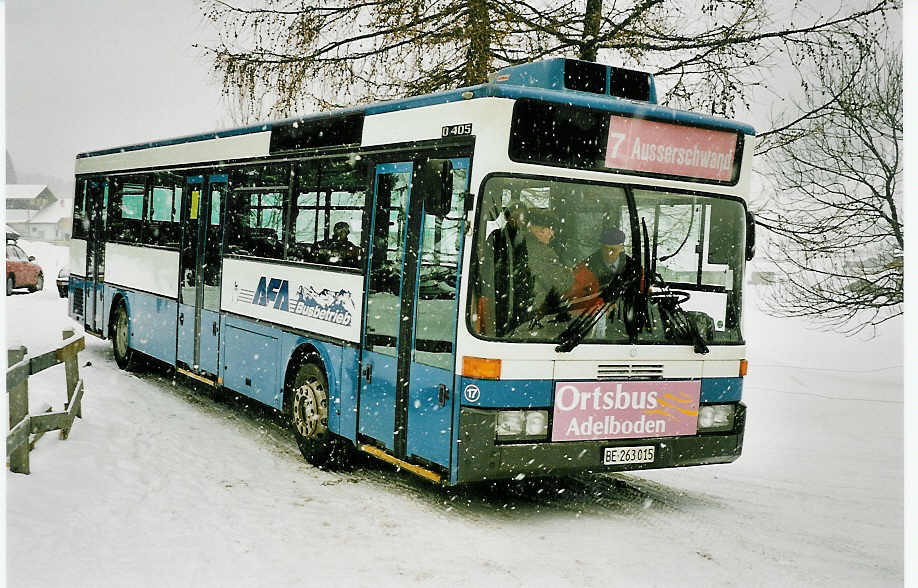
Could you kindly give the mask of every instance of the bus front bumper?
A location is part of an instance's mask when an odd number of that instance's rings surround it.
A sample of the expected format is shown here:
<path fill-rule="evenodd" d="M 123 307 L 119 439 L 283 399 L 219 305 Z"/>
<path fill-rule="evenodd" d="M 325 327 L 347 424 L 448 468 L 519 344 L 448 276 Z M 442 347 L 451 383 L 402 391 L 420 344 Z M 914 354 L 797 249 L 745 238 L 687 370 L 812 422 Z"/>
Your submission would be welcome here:
<path fill-rule="evenodd" d="M 584 471 L 607 472 L 668 468 L 734 462 L 742 452 L 746 407 L 738 402 L 732 431 L 713 433 L 705 433 L 692 436 L 588 441 L 521 443 L 497 443 L 495 436 L 496 411 L 465 407 L 460 408 L 459 455 L 458 483 L 519 477 L 556 476 Z M 608 466 L 603 464 L 603 452 L 606 447 L 632 447 L 650 445 L 655 447 L 654 462 Z"/>

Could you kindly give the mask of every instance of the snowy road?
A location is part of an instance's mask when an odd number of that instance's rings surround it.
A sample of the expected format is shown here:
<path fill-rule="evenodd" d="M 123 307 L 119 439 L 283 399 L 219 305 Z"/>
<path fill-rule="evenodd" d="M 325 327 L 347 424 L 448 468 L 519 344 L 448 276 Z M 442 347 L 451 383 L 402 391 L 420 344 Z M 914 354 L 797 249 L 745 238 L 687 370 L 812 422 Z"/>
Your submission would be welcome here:
<path fill-rule="evenodd" d="M 88 336 L 81 360 L 86 386 L 82 415 L 66 442 L 48 433 L 31 453 L 32 476 L 6 473 L 9 586 L 357 586 L 402 585 L 599 586 L 894 586 L 902 584 L 902 339 L 900 323 L 869 343 L 804 330 L 800 322 L 768 318 L 757 311 L 751 297 L 746 322 L 750 362 L 744 397 L 749 408 L 744 453 L 735 464 L 617 475 L 588 475 L 556 481 L 444 490 L 370 461 L 349 472 L 323 472 L 304 463 L 283 424 L 269 412 L 234 398 L 218 398 L 160 370 L 131 374 L 117 370 L 109 344 Z M 68 325 L 64 302 L 52 290 L 7 298 L 8 343 L 28 345 L 35 354 L 52 347 Z M 33 407 L 45 398 L 58 410 L 63 406 L 63 372 L 55 368 L 31 382 Z"/>

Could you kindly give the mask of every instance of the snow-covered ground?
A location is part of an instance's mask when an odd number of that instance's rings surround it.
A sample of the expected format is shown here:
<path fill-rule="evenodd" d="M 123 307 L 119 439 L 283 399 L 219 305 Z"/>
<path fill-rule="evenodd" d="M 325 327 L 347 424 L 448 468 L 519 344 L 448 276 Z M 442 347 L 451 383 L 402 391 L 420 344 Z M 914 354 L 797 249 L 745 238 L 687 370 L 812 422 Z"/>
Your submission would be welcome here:
<path fill-rule="evenodd" d="M 750 367 L 744 390 L 748 416 L 743 457 L 733 464 L 616 475 L 584 475 L 548 483 L 528 483 L 444 490 L 370 461 L 349 472 L 322 472 L 303 462 L 291 436 L 277 418 L 242 399 L 219 398 L 159 371 L 124 373 L 114 365 L 110 343 L 87 337 L 80 368 L 86 384 L 82 416 L 65 442 L 52 432 L 40 440 L 31 455 L 31 476 L 7 473 L 7 577 L 9 586 L 376 586 L 380 585 L 471 586 L 895 586 L 903 583 L 902 322 L 898 322 L 868 341 L 806 330 L 800 321 L 767 317 L 756 309 L 756 290 L 750 288 L 746 321 Z M 7 340 L 38 353 L 53 347 L 71 324 L 51 282 L 44 292 L 6 298 Z M 47 398 L 57 411 L 63 407 L 63 373 L 59 367 L 31 379 L 33 405 Z M 25 244 L 52 277 L 65 261 L 65 249 Z"/>

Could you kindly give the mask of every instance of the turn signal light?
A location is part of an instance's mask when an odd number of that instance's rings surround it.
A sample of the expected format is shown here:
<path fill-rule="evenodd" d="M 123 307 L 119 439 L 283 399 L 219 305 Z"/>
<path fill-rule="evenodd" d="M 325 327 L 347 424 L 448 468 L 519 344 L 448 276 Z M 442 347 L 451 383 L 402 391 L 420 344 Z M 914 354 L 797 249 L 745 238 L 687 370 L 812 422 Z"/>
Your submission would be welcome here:
<path fill-rule="evenodd" d="M 462 374 L 467 377 L 472 377 L 484 379 L 500 379 L 501 371 L 501 360 L 464 356 Z"/>
<path fill-rule="evenodd" d="M 739 376 L 742 377 L 746 376 L 748 369 L 748 362 L 745 358 L 740 361 L 739 370 Z"/>

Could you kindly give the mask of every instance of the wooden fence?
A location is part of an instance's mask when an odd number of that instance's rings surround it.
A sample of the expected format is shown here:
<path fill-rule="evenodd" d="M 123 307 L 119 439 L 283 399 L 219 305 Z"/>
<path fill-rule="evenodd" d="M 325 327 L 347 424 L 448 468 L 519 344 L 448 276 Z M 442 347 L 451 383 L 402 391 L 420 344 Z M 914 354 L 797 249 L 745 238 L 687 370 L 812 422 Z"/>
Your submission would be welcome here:
<path fill-rule="evenodd" d="M 36 439 L 48 431 L 61 430 L 60 439 L 67 439 L 75 417 L 81 417 L 81 401 L 84 390 L 83 381 L 79 376 L 78 353 L 85 348 L 84 336 L 76 337 L 73 330 L 64 330 L 62 347 L 35 357 L 29 357 L 26 347 L 8 349 L 7 391 L 9 396 L 9 409 L 10 431 L 7 437 L 7 452 L 10 470 L 17 473 L 29 474 L 29 452 Z M 29 376 L 61 363 L 65 365 L 67 400 L 64 411 L 29 414 L 28 381 Z"/>

